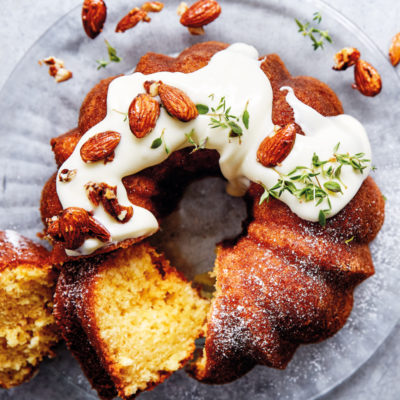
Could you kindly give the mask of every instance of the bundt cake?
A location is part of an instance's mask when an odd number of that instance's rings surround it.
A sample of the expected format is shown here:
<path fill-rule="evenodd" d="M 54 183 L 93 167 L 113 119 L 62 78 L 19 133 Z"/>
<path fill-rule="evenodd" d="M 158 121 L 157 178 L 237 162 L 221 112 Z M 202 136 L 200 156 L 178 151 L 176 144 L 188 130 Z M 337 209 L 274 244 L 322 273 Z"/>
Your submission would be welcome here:
<path fill-rule="evenodd" d="M 8 230 L 0 232 L 0 334 L 0 387 L 9 388 L 20 384 L 31 378 L 44 357 L 53 356 L 52 349 L 59 339 L 54 318 L 52 314 L 52 300 L 56 279 L 56 275 L 49 263 L 49 254 L 46 249 L 21 236 L 16 232 Z"/>
<path fill-rule="evenodd" d="M 117 394 L 124 399 L 131 398 L 142 391 L 151 389 L 185 364 L 192 356 L 195 349 L 195 339 L 203 335 L 203 327 L 209 307 L 209 301 L 202 299 L 186 280 L 169 263 L 166 259 L 147 244 L 141 243 L 131 247 L 91 258 L 64 264 L 58 283 L 55 298 L 55 315 L 63 336 L 68 346 L 81 364 L 84 371 L 101 398 L 114 398 Z"/>
<path fill-rule="evenodd" d="M 74 260 L 65 264 L 57 292 L 57 318 L 71 348 L 80 359 L 94 346 L 96 355 L 87 358 L 83 366 L 92 381 L 105 388 L 102 396 L 114 395 L 114 384 L 123 396 L 125 384 L 117 380 L 117 369 L 111 370 L 91 331 L 92 317 L 81 308 L 86 285 L 91 285 L 93 272 L 114 255 L 96 255 L 128 247 L 155 232 L 162 217 L 173 210 L 188 182 L 203 176 L 222 175 L 228 180 L 227 192 L 244 196 L 249 210 L 241 236 L 218 245 L 215 269 L 216 289 L 207 318 L 205 347 L 202 356 L 190 365 L 190 372 L 196 379 L 210 383 L 228 382 L 244 374 L 256 364 L 285 368 L 299 344 L 322 341 L 342 328 L 351 310 L 355 286 L 374 273 L 368 244 L 376 235 L 384 221 L 384 199 L 368 173 L 371 167 L 370 147 L 364 130 L 359 122 L 344 113 L 337 95 L 325 84 L 311 77 L 292 77 L 278 56 L 273 54 L 260 59 L 250 46 L 208 42 L 192 46 L 175 58 L 152 53 L 142 57 L 133 75 L 103 80 L 91 90 L 83 102 L 77 128 L 51 141 L 59 171 L 46 183 L 42 193 L 41 212 L 47 237 L 54 245 L 53 261 Z M 100 365 L 108 371 L 103 375 Z"/>

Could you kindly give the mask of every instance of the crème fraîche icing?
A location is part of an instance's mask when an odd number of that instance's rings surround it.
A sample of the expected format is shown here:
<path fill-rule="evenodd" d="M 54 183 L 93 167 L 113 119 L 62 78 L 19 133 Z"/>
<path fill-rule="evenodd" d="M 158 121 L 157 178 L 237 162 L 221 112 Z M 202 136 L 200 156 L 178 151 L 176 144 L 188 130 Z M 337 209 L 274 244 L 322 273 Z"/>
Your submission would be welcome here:
<path fill-rule="evenodd" d="M 216 149 L 220 155 L 219 162 L 222 174 L 227 180 L 227 192 L 234 196 L 243 196 L 252 181 L 262 184 L 266 188 L 273 188 L 280 177 L 285 176 L 299 166 L 311 167 L 311 161 L 315 153 L 322 160 L 331 159 L 335 148 L 340 143 L 340 154 L 364 154 L 365 159 L 371 160 L 371 149 L 365 129 L 359 121 L 348 115 L 325 117 L 299 100 L 290 87 L 281 87 L 286 93 L 286 99 L 294 112 L 295 121 L 306 135 L 296 135 L 294 147 L 282 163 L 273 168 L 264 167 L 257 159 L 257 150 L 266 136 L 275 134 L 276 129 L 272 121 L 272 110 L 273 94 L 270 82 L 260 67 L 261 62 L 254 47 L 245 44 L 237 43 L 214 55 L 206 67 L 192 73 L 180 73 L 162 72 L 146 75 L 139 73 L 118 77 L 111 82 L 108 91 L 106 117 L 82 136 L 72 154 L 59 169 L 76 170 L 76 175 L 68 182 L 57 179 L 57 193 L 63 208 L 80 207 L 92 212 L 94 217 L 110 232 L 112 242 L 117 242 L 125 239 L 151 235 L 157 231 L 158 223 L 154 215 L 146 209 L 130 203 L 121 178 L 162 162 L 173 152 L 197 143 L 208 149 Z M 132 134 L 126 114 L 133 99 L 144 91 L 143 83 L 150 80 L 159 81 L 182 90 L 196 104 L 206 105 L 210 111 L 188 122 L 182 122 L 172 117 L 162 108 L 155 128 L 146 136 L 140 139 Z M 88 198 L 85 187 L 88 182 L 104 183 L 117 187 L 117 195 L 120 205 L 133 207 L 133 216 L 127 223 L 122 223 L 108 214 L 101 205 L 94 207 Z M 104 131 L 117 131 L 121 136 L 113 161 L 106 163 L 102 161 L 86 163 L 81 159 L 80 148 L 90 137 Z M 370 170 L 370 161 L 362 172 L 356 170 L 350 165 L 343 165 L 341 169 L 341 192 L 329 193 L 330 204 L 328 217 L 335 215 L 354 197 Z M 297 216 L 310 221 L 318 221 L 320 210 L 328 207 L 326 203 L 316 204 L 317 200 L 305 201 L 295 196 L 288 191 L 284 191 L 279 197 Z M 231 127 L 214 127 L 211 119 L 221 112 L 221 98 L 230 115 L 238 117 L 234 121 L 242 130 L 242 136 L 230 135 Z M 66 251 L 71 256 L 91 253 L 106 244 L 89 237 L 79 249 Z M 321 186 L 331 178 L 320 173 L 318 182 Z M 248 129 L 243 121 L 244 109 L 249 112 Z M 162 137 L 162 145 L 156 148 L 152 145 L 155 139 Z M 186 134 L 190 134 L 190 141 Z"/>

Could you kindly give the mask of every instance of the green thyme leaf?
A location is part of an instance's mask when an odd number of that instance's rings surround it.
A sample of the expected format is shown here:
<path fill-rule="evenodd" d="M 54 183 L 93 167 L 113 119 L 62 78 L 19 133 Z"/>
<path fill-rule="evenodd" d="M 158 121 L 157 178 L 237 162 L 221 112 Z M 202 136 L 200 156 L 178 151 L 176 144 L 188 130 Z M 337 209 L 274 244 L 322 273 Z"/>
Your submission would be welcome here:
<path fill-rule="evenodd" d="M 106 68 L 107 66 L 110 62 L 105 60 L 96 60 L 96 61 L 99 65 L 98 64 L 97 70 L 100 70 L 102 68 Z"/>
<path fill-rule="evenodd" d="M 232 131 L 235 135 L 236 136 L 242 136 L 243 132 L 242 128 L 236 123 L 233 121 L 229 121 L 228 124 L 230 128 L 231 126 Z"/>
<path fill-rule="evenodd" d="M 155 149 L 161 146 L 162 144 L 162 140 L 160 136 L 159 138 L 157 138 L 152 142 L 151 147 L 153 149 Z"/>
<path fill-rule="evenodd" d="M 201 104 L 197 104 L 196 107 L 199 114 L 207 114 L 209 111 L 209 107 L 207 105 Z"/>
<path fill-rule="evenodd" d="M 338 182 L 330 181 L 329 181 L 324 183 L 324 187 L 330 191 L 333 192 L 337 193 L 338 192 L 342 192 L 340 184 L 336 183 Z"/>
<path fill-rule="evenodd" d="M 107 48 L 110 61 L 115 62 L 120 62 L 122 59 L 119 57 L 117 55 L 116 49 L 111 46 L 109 42 L 105 39 L 105 41 Z"/>
<path fill-rule="evenodd" d="M 310 22 L 303 23 L 296 19 L 294 19 L 299 29 L 298 32 L 302 34 L 303 36 L 307 36 L 311 39 L 313 48 L 315 51 L 319 48 L 323 49 L 324 45 L 324 40 L 332 44 L 332 40 L 330 36 L 328 31 L 324 30 L 320 30 L 320 29 L 314 26 L 310 26 Z M 313 19 L 318 25 L 322 19 L 321 13 L 317 12 L 313 14 Z M 318 38 L 313 34 L 318 34 Z"/>
<path fill-rule="evenodd" d="M 247 130 L 248 128 L 249 130 L 249 118 L 250 118 L 248 110 L 245 110 L 242 116 L 242 121 L 243 123 Z"/>
<path fill-rule="evenodd" d="M 319 215 L 318 219 L 321 226 L 324 227 L 326 226 L 326 217 L 324 209 L 319 211 Z"/>
<path fill-rule="evenodd" d="M 267 188 L 263 185 L 261 186 L 264 188 L 264 192 L 260 198 L 259 203 L 259 205 L 263 204 L 266 201 L 268 203 L 270 197 L 270 193 Z"/>

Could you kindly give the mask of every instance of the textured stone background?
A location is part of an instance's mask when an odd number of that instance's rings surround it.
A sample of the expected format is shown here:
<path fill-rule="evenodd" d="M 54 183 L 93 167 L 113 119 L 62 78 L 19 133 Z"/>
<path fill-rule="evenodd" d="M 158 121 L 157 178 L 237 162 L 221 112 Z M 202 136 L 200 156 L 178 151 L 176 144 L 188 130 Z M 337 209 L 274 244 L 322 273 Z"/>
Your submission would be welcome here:
<path fill-rule="evenodd" d="M 61 1 L 47 0 L 1 0 L 0 27 L 1 44 L 0 49 L 1 58 L 0 65 L 0 88 L 4 84 L 10 73 L 23 55 L 46 30 L 63 15 L 72 8 L 82 2 L 77 0 L 65 0 Z M 356 399 L 371 400 L 375 399 L 394 400 L 400 399 L 400 325 L 399 323 L 390 336 L 365 365 L 346 381 L 321 399 L 325 400 L 344 399 L 358 400 Z M 347 0 L 337 0 L 330 3 L 356 24 L 374 40 L 385 55 L 387 52 L 391 37 L 400 30 L 400 0 L 371 0 L 367 1 Z M 397 71 L 400 77 L 400 66 Z"/>

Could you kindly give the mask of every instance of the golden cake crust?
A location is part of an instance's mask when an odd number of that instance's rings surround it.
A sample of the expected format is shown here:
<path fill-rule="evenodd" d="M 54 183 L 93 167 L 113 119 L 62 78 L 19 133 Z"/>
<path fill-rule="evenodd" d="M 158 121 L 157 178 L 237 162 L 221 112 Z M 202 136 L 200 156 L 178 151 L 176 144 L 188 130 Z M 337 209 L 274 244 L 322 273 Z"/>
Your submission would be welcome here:
<path fill-rule="evenodd" d="M 217 291 L 208 319 L 207 336 L 203 358 L 192 366 L 191 372 L 197 379 L 212 383 L 224 383 L 241 376 L 257 363 L 278 368 L 285 368 L 299 344 L 319 341 L 332 335 L 343 326 L 352 308 L 354 287 L 374 272 L 368 244 L 377 234 L 384 220 L 384 203 L 381 193 L 371 178 L 367 178 L 354 198 L 343 210 L 328 220 L 325 229 L 317 223 L 300 220 L 284 203 L 274 199 L 259 205 L 259 200 L 263 190 L 260 185 L 253 183 L 247 193 L 248 218 L 244 225 L 244 232 L 233 242 L 225 242 L 219 246 L 216 263 Z M 196 178 L 206 175 L 219 175 L 218 154 L 211 150 L 201 150 L 189 156 L 190 148 L 173 153 L 165 162 L 123 179 L 131 202 L 151 210 L 159 220 L 176 206 L 186 184 Z M 291 86 L 299 99 L 325 116 L 334 116 L 344 112 L 339 99 L 327 85 L 311 77 L 291 77 L 278 55 L 268 55 L 260 66 L 269 79 L 273 90 L 273 123 L 282 126 L 294 121 L 293 112 L 279 88 L 284 85 Z M 136 70 L 145 74 L 161 71 L 191 72 L 205 66 L 214 53 L 228 47 L 224 43 L 209 42 L 192 46 L 176 58 L 150 53 L 141 58 Z M 105 115 L 105 101 L 109 81 L 101 81 L 87 96 L 87 104 L 98 102 L 98 107 L 82 107 L 78 125 L 80 135 L 96 123 Z M 41 209 L 43 219 L 51 217 L 58 208 L 53 176 L 43 190 Z M 57 161 L 66 160 L 79 136 L 74 131 L 67 135 L 52 140 Z M 131 244 L 140 238 L 122 242 L 99 251 L 105 252 Z M 62 257 L 62 244 L 56 244 L 55 258 Z"/>

